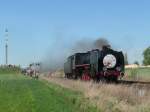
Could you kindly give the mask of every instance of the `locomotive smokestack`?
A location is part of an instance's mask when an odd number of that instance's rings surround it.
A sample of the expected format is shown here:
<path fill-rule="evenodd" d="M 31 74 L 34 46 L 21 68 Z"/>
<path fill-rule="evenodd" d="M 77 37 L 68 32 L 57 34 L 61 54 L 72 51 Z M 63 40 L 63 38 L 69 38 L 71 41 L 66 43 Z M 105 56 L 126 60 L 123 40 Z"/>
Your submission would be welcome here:
<path fill-rule="evenodd" d="M 102 50 L 110 49 L 112 47 L 109 45 L 104 45 L 103 47 L 102 45 Z"/>

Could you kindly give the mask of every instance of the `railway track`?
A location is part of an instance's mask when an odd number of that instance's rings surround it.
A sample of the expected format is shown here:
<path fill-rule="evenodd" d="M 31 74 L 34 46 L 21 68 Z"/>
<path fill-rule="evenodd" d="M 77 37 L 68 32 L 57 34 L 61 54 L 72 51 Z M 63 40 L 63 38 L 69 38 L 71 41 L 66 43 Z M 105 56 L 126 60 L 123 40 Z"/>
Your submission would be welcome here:
<path fill-rule="evenodd" d="M 138 81 L 122 80 L 119 80 L 117 84 L 120 84 L 128 86 L 133 86 L 139 88 L 145 88 L 150 89 L 150 82 Z"/>
<path fill-rule="evenodd" d="M 113 82 L 107 82 L 103 81 L 105 82 L 102 81 L 102 82 L 107 84 L 107 83 L 111 84 L 110 83 L 114 84 L 118 84 L 119 85 L 120 84 L 128 86 L 132 86 L 130 85 L 135 86 L 141 88 L 145 87 L 143 88 L 147 87 L 145 88 L 150 88 L 150 82 L 143 81 L 139 81 L 127 80 L 118 80 L 118 82 L 117 83 Z M 69 80 L 71 81 L 71 79 L 68 79 L 63 77 L 55 77 L 51 76 L 50 80 L 52 78 L 53 80 L 53 78 L 61 80 L 66 80 L 64 81 Z M 74 82 L 75 80 L 72 79 Z M 83 80 L 83 82 L 84 82 L 84 81 Z"/>
<path fill-rule="evenodd" d="M 119 80 L 118 83 L 123 84 L 145 84 L 143 85 L 147 84 L 145 85 L 150 85 L 150 82 L 138 81 L 125 80 Z"/>

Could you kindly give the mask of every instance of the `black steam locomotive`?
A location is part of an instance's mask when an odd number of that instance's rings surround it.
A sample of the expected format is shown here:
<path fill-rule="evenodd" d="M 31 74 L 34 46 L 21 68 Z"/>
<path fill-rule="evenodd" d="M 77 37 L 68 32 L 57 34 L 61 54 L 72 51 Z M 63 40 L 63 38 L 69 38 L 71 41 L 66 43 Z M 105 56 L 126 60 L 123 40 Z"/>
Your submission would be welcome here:
<path fill-rule="evenodd" d="M 99 80 L 103 79 L 117 81 L 120 76 L 121 78 L 124 74 L 124 57 L 122 52 L 115 51 L 110 48 L 107 46 L 103 46 L 102 50 L 97 49 L 90 51 L 89 51 L 85 53 L 77 53 L 69 57 L 64 65 L 64 69 L 65 75 L 67 78 L 77 79 L 79 78 L 83 80 L 91 80 L 91 79 L 99 81 Z"/>

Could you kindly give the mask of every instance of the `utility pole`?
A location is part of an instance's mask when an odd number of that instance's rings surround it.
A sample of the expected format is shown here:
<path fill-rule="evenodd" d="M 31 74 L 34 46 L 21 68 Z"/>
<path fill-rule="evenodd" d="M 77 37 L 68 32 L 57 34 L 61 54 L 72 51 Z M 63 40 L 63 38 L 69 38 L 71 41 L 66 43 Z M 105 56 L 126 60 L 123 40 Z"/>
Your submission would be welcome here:
<path fill-rule="evenodd" d="M 5 29 L 5 64 L 8 65 L 8 29 Z"/>

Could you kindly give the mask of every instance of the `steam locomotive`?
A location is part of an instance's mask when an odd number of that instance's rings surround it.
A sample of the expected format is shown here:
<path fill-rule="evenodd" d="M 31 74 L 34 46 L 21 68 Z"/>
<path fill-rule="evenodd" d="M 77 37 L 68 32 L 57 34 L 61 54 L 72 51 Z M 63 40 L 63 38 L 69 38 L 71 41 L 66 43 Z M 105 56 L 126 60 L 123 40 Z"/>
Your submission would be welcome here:
<path fill-rule="evenodd" d="M 102 50 L 97 49 L 93 50 L 83 53 L 75 53 L 75 54 L 68 57 L 66 62 L 64 64 L 64 68 L 65 76 L 66 78 L 77 79 L 79 78 L 83 80 L 90 80 L 92 79 L 98 81 L 104 79 L 108 81 L 117 81 L 118 79 L 119 78 L 124 76 L 124 57 L 122 52 L 120 51 L 116 51 L 107 46 L 103 46 Z"/>

